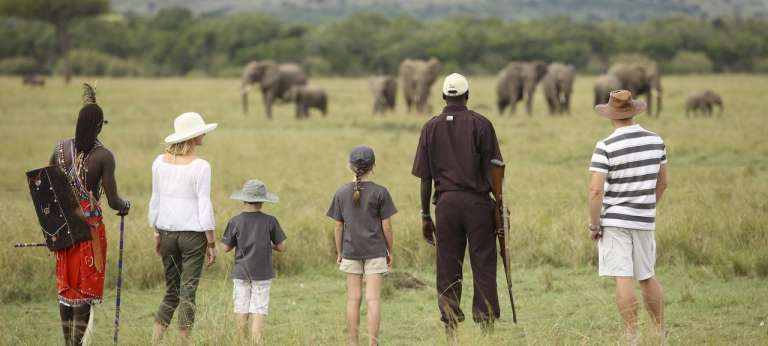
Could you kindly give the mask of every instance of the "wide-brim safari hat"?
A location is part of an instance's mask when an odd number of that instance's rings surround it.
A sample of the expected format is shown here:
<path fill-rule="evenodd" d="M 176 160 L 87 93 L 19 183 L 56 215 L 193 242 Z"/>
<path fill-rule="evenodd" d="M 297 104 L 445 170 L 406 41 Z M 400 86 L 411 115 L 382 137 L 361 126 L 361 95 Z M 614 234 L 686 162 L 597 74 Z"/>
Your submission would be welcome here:
<path fill-rule="evenodd" d="M 266 185 L 261 181 L 257 179 L 253 179 L 245 182 L 243 186 L 242 190 L 234 192 L 230 197 L 232 199 L 254 203 L 258 202 L 279 203 L 279 198 L 277 195 L 270 193 L 267 189 Z"/>
<path fill-rule="evenodd" d="M 174 127 L 175 132 L 165 138 L 165 142 L 168 144 L 173 144 L 182 142 L 210 132 L 217 128 L 218 124 L 216 123 L 206 124 L 200 114 L 195 112 L 186 112 L 175 118 Z"/>
<path fill-rule="evenodd" d="M 617 90 L 610 92 L 609 103 L 596 105 L 594 108 L 597 113 L 607 118 L 616 120 L 627 119 L 641 113 L 646 110 L 646 103 L 641 100 L 634 100 L 630 91 L 626 90 Z"/>

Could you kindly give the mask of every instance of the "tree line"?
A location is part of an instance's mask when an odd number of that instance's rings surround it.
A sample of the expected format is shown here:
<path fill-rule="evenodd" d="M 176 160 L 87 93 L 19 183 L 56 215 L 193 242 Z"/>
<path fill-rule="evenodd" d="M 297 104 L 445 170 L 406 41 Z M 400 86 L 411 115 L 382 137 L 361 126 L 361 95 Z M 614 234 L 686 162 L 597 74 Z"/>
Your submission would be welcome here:
<path fill-rule="evenodd" d="M 73 73 L 88 75 L 137 76 L 177 76 L 181 75 L 238 76 L 247 61 L 268 59 L 301 63 L 313 75 L 364 75 L 376 73 L 395 74 L 400 61 L 406 58 L 439 58 L 447 70 L 459 69 L 470 74 L 494 74 L 511 60 L 538 60 L 571 63 L 581 72 L 600 73 L 613 61 L 631 59 L 653 59 L 665 73 L 768 72 L 768 20 L 758 19 L 673 17 L 637 23 L 574 20 L 562 17 L 523 21 L 506 21 L 496 18 L 454 17 L 426 21 L 407 16 L 390 17 L 371 13 L 359 13 L 334 22 L 311 24 L 281 19 L 262 13 L 247 13 L 228 16 L 196 16 L 185 8 L 168 8 L 150 16 L 106 14 L 72 20 L 67 29 L 70 62 Z M 0 17 L 0 74 L 43 73 L 62 73 L 63 60 L 58 40 L 63 35 L 56 26 L 44 21 L 7 16 Z"/>

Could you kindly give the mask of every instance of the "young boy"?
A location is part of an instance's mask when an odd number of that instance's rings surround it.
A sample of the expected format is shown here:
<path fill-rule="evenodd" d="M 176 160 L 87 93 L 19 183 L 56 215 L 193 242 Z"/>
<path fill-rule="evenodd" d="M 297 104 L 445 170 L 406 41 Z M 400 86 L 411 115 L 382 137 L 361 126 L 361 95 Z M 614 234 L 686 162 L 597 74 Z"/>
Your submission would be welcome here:
<path fill-rule="evenodd" d="M 244 202 L 242 212 L 229 221 L 222 237 L 223 248 L 226 253 L 235 248 L 235 257 L 231 277 L 234 283 L 233 293 L 234 311 L 237 315 L 238 330 L 242 336 L 246 337 L 248 318 L 252 316 L 251 339 L 258 342 L 262 335 L 268 309 L 271 280 L 274 276 L 272 268 L 272 250 L 284 252 L 286 236 L 276 218 L 260 211 L 264 202 L 277 203 L 280 199 L 275 195 L 269 192 L 263 182 L 255 179 L 246 182 L 241 190 L 232 194 L 230 198 Z"/>

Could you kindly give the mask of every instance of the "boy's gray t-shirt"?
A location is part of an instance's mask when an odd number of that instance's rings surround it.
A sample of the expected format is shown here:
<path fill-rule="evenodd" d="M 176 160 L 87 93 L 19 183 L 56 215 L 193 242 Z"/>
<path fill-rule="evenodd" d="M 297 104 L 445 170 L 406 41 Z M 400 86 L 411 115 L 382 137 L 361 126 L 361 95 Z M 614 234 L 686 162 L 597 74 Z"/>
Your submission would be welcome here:
<path fill-rule="evenodd" d="M 354 183 L 349 183 L 342 186 L 337 190 L 327 213 L 328 217 L 344 223 L 342 239 L 342 257 L 346 259 L 359 260 L 383 257 L 387 255 L 386 241 L 383 233 L 382 220 L 389 218 L 397 212 L 395 205 L 387 189 L 372 182 L 361 182 L 360 205 L 356 206 L 353 201 Z"/>
<path fill-rule="evenodd" d="M 230 219 L 222 237 L 222 243 L 235 248 L 235 261 L 231 275 L 231 279 L 250 280 L 254 281 L 271 279 L 275 276 L 272 267 L 272 245 L 281 243 L 286 237 L 279 223 L 275 217 L 261 212 L 244 212 Z"/>

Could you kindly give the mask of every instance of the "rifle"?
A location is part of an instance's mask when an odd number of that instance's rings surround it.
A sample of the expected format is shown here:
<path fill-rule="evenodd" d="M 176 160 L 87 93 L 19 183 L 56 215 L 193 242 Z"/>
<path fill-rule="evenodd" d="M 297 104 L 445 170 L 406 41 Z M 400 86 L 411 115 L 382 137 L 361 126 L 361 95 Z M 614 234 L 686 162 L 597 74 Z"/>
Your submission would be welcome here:
<path fill-rule="evenodd" d="M 513 317 L 513 322 L 517 323 L 516 311 L 512 289 L 510 254 L 509 243 L 508 243 L 510 231 L 509 217 L 510 215 L 504 200 L 504 181 L 505 163 L 499 160 L 492 159 L 490 173 L 491 177 L 492 193 L 496 201 L 495 218 L 500 255 L 503 263 L 507 287 L 511 305 Z"/>

